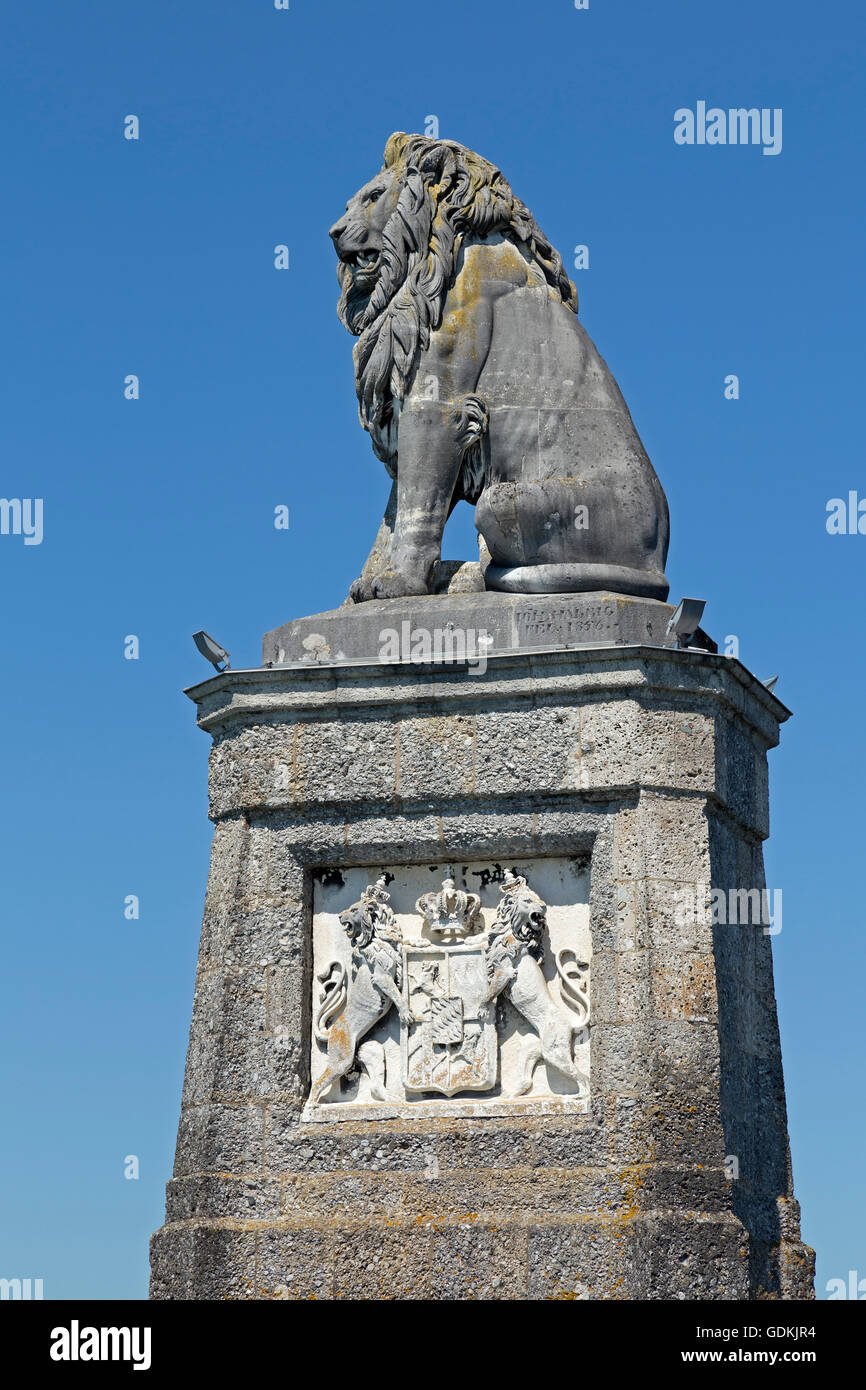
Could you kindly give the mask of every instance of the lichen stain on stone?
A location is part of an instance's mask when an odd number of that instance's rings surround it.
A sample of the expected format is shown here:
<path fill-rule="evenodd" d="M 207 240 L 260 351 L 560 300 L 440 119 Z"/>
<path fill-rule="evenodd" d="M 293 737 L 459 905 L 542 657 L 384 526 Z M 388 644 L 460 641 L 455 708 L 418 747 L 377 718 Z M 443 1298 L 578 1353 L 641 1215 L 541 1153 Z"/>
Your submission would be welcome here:
<path fill-rule="evenodd" d="M 622 1238 L 625 1227 L 641 1214 L 642 1209 L 640 1200 L 647 1173 L 654 1167 L 655 1151 L 651 1146 L 647 1159 L 639 1164 L 630 1165 L 623 1169 L 620 1176 L 620 1188 L 625 1203 L 613 1212 L 613 1234 L 618 1238 Z"/>
<path fill-rule="evenodd" d="M 417 1226 L 422 1226 L 438 1232 L 443 1229 L 453 1226 L 472 1224 L 480 1219 L 480 1214 L 475 1212 L 457 1212 L 455 1208 L 445 1206 L 434 1212 L 428 1209 L 416 1213 L 411 1219 L 411 1223 Z M 386 1225 L 396 1225 L 401 1223 L 394 1221 L 386 1221 Z M 488 1228 L 495 1231 L 495 1225 Z"/>

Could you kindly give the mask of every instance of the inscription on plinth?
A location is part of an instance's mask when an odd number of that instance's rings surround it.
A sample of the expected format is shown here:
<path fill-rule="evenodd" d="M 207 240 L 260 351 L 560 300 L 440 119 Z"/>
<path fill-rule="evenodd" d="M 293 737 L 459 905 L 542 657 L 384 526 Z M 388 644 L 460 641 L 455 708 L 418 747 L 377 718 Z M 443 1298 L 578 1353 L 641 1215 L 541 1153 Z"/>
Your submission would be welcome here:
<path fill-rule="evenodd" d="M 524 603 L 512 610 L 512 645 L 517 648 L 535 645 L 585 643 L 607 640 L 617 617 L 616 603 L 612 599 L 589 603 L 584 599 L 578 602 L 564 601 L 555 605 L 548 600 L 544 603 Z"/>

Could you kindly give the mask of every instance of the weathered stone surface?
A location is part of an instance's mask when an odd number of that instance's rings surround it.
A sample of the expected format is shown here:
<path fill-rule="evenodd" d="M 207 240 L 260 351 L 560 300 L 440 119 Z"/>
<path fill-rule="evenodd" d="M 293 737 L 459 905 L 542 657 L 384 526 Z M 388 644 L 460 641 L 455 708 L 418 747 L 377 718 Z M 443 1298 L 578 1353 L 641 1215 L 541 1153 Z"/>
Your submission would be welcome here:
<path fill-rule="evenodd" d="M 739 663 L 706 653 L 616 647 L 493 656 L 479 675 L 385 664 L 305 665 L 223 674 L 193 690 L 202 726 L 215 736 L 210 786 L 215 832 L 176 1162 L 165 1226 L 154 1239 L 152 1295 L 163 1298 L 803 1298 L 811 1296 L 810 1252 L 801 1244 L 790 1173 L 770 938 L 761 923 L 713 925 L 697 910 L 711 889 L 763 889 L 761 840 L 766 833 L 766 755 L 787 712 Z M 327 1123 L 309 1118 L 314 990 L 313 912 L 318 884 L 338 901 L 347 876 L 405 868 L 441 884 L 444 868 L 496 862 L 505 870 L 540 860 L 587 863 L 590 979 L 589 1095 L 585 1113 L 547 1113 L 541 1105 L 463 1117 L 425 1104 L 423 1112 Z"/>
<path fill-rule="evenodd" d="M 563 593 L 523 595 L 488 592 L 468 592 L 372 600 L 362 606 L 349 606 L 289 622 L 263 635 L 263 665 L 394 659 L 394 647 L 402 660 L 418 660 L 424 656 L 425 634 L 429 634 L 429 651 L 438 660 L 449 657 L 473 660 L 490 653 L 614 643 L 674 647 L 675 639 L 665 634 L 674 607 L 657 600 L 601 591 L 582 594 Z"/>
<path fill-rule="evenodd" d="M 389 138 L 381 171 L 353 197 L 330 233 L 339 259 L 341 322 L 360 339 L 353 356 L 361 422 L 371 435 L 374 449 L 395 481 L 382 526 L 352 595 L 356 602 L 431 593 L 436 582 L 443 529 L 456 500 L 477 503 L 476 522 L 486 553 L 486 587 L 521 594 L 606 590 L 664 600 L 668 587 L 664 573 L 669 531 L 667 503 L 615 380 L 577 319 L 577 294 L 558 255 L 496 167 L 456 142 L 398 133 Z"/>

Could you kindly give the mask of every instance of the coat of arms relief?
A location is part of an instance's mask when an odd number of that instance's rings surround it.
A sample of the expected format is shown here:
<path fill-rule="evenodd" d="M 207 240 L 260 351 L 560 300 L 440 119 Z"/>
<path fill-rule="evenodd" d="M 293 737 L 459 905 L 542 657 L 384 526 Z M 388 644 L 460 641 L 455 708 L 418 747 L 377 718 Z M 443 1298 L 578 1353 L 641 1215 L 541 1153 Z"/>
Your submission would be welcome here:
<path fill-rule="evenodd" d="M 365 887 L 359 898 L 335 915 L 345 942 L 339 950 L 336 935 L 318 943 L 314 985 L 312 1083 L 309 1108 L 321 1113 L 366 1105 L 411 1107 L 445 1098 L 476 1102 L 473 1113 L 495 1099 L 499 1104 L 541 1098 L 585 1102 L 589 1094 L 588 1041 L 590 1022 L 588 930 L 576 931 L 572 921 L 582 908 L 558 904 L 556 930 L 549 929 L 548 905 L 523 872 L 500 871 L 496 882 L 482 869 L 488 903 L 482 907 L 482 894 L 458 885 L 451 869 L 438 887 L 415 898 L 413 910 L 394 913 L 387 874 Z"/>

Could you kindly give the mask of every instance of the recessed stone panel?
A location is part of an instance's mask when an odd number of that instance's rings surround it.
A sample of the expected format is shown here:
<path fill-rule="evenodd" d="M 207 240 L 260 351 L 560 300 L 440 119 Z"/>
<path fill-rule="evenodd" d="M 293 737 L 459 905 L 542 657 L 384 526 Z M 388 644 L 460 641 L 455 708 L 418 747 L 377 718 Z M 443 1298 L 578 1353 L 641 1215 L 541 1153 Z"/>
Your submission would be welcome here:
<path fill-rule="evenodd" d="M 305 1116 L 308 1120 L 540 1113 L 589 1108 L 591 957 L 588 866 L 583 858 L 554 857 L 515 861 L 501 860 L 350 868 L 317 876 L 314 889 L 311 1096 Z"/>

